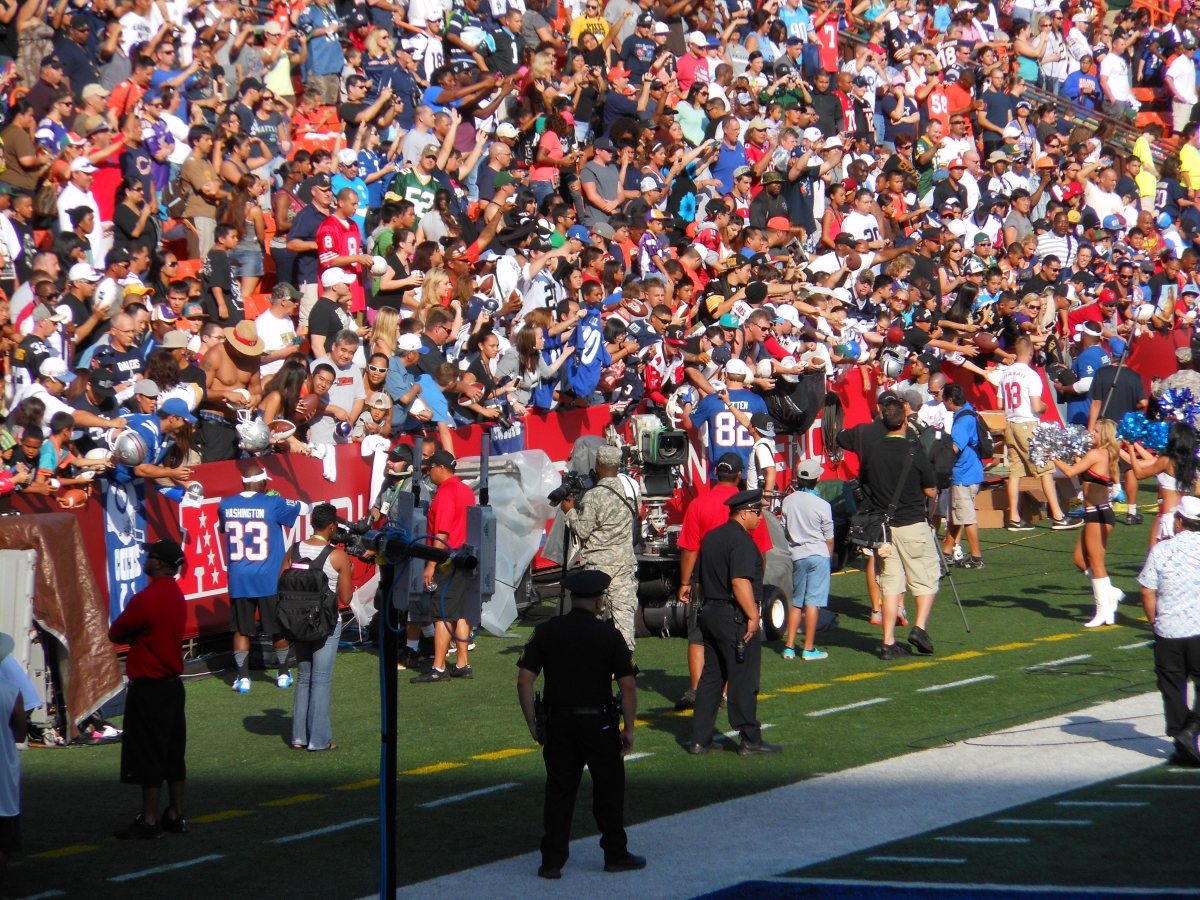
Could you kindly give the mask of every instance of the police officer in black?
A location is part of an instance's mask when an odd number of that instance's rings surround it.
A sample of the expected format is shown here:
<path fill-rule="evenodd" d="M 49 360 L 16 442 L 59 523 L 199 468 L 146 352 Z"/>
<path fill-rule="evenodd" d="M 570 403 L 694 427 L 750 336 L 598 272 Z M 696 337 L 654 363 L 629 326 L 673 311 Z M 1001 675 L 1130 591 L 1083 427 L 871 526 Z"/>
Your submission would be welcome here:
<path fill-rule="evenodd" d="M 572 595 L 572 611 L 538 626 L 519 659 L 518 697 L 532 736 L 540 742 L 533 687 L 538 674 L 545 670 L 545 710 L 544 760 L 547 772 L 540 878 L 558 879 L 569 855 L 570 825 L 583 768 L 586 763 L 593 782 L 593 811 L 600 832 L 606 872 L 624 872 L 645 868 L 646 859 L 629 853 L 623 822 L 625 779 L 623 759 L 633 748 L 637 701 L 632 656 L 619 631 L 597 618 L 611 578 L 602 572 L 590 569 L 569 575 L 562 584 Z M 620 731 L 611 688 L 614 677 L 620 689 L 620 708 L 625 730 Z"/>
<path fill-rule="evenodd" d="M 761 666 L 760 604 L 764 569 L 762 556 L 749 533 L 759 526 L 763 505 L 761 489 L 736 493 L 724 502 L 731 512 L 728 522 L 708 533 L 701 543 L 697 569 L 703 594 L 698 620 L 704 643 L 705 664 L 696 690 L 692 735 L 688 751 L 695 756 L 719 749 L 712 738 L 724 683 L 728 682 L 728 718 L 731 726 L 742 734 L 738 755 L 747 756 L 781 752 L 781 746 L 763 741 L 756 708 Z"/>

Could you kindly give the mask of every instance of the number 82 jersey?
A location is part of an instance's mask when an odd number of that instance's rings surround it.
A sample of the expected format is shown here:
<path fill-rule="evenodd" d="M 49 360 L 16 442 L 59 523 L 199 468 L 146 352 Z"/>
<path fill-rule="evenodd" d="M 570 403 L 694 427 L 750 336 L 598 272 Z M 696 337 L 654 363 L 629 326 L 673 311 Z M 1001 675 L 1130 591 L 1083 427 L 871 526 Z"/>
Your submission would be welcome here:
<path fill-rule="evenodd" d="M 245 492 L 221 500 L 218 509 L 219 519 L 225 543 L 229 596 L 239 598 L 257 598 L 276 594 L 279 574 L 284 560 L 285 550 L 282 528 L 294 525 L 304 507 L 300 502 L 264 493 Z"/>
<path fill-rule="evenodd" d="M 709 477 L 715 477 L 717 461 L 727 452 L 733 452 L 741 458 L 744 473 L 748 465 L 755 440 L 716 394 L 711 394 L 700 401 L 691 415 L 694 425 L 703 436 L 707 430 L 708 461 Z M 762 398 L 748 390 L 734 390 L 729 392 L 730 403 L 748 416 L 758 413 L 768 413 L 767 408 Z"/>

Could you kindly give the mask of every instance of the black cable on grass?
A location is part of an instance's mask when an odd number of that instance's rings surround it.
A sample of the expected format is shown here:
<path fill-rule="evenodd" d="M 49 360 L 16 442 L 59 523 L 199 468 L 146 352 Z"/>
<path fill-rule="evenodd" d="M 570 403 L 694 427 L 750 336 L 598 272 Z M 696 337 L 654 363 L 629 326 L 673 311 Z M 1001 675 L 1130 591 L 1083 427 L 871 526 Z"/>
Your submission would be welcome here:
<path fill-rule="evenodd" d="M 992 720 L 911 741 L 906 746 L 916 750 L 933 749 L 939 747 L 951 747 L 961 742 L 970 745 L 973 738 L 954 740 L 953 736 L 975 731 L 1012 721 L 1032 717 L 1070 707 L 1116 693 L 1142 693 L 1135 688 L 1156 685 L 1154 681 L 1137 682 L 1119 677 L 1124 674 L 1148 673 L 1153 670 L 1139 669 L 1114 669 L 1109 666 L 1092 666 L 1088 669 L 1071 668 L 1071 663 L 1062 666 L 1026 668 L 1025 673 L 1032 676 L 1047 674 L 1065 676 L 1081 676 L 1101 678 L 1116 678 L 1123 682 L 1118 686 L 1086 696 Z M 1012 747 L 1049 746 L 1054 744 L 1003 744 Z M 1110 739 L 1106 742 L 1144 739 L 1145 735 L 1127 738 Z M 1013 732 L 994 732 L 987 735 L 975 735 L 979 738 Z M 975 745 L 980 746 L 1000 746 L 996 745 Z M 1052 726 L 1059 729 L 1064 726 Z"/>

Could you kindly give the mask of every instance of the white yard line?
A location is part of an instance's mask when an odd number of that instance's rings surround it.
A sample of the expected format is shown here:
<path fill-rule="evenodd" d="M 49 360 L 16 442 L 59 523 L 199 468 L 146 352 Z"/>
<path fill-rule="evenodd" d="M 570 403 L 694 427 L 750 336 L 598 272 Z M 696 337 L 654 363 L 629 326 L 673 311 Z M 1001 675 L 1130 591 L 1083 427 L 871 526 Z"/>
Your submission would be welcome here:
<path fill-rule="evenodd" d="M 1051 661 L 1027 667 L 1026 671 L 1032 671 L 1045 668 L 1055 667 L 1071 663 L 1083 661 L 1092 658 L 1092 654 L 1082 654 Z"/>
<path fill-rule="evenodd" d="M 1151 805 L 1147 802 L 1132 801 L 1128 802 L 1116 801 L 1077 801 L 1065 800 L 1056 802 L 1056 805 L 1061 807 L 1100 808 L 1135 808 L 1146 807 Z"/>
<path fill-rule="evenodd" d="M 1153 640 L 1147 640 L 1133 643 L 1117 647 L 1118 650 L 1132 650 L 1146 647 L 1153 646 L 1154 642 Z"/>
<path fill-rule="evenodd" d="M 995 824 L 1012 825 L 1045 826 L 1089 826 L 1093 824 L 1093 820 L 1081 819 L 1031 819 L 1009 818 L 1000 818 L 993 820 Z"/>
<path fill-rule="evenodd" d="M 806 714 L 809 717 L 820 717 L 884 703 L 889 702 L 890 698 L 883 697 L 866 700 L 846 705 L 829 708 L 810 712 Z"/>
<path fill-rule="evenodd" d="M 426 809 L 438 807 L 493 793 L 518 787 L 521 783 L 504 783 L 456 795 L 441 798 L 418 805 L 418 808 Z"/>
<path fill-rule="evenodd" d="M 959 687 L 989 681 L 995 679 L 996 675 L 984 675 L 944 684 L 928 686 L 917 690 L 918 693 L 935 692 Z"/>
<path fill-rule="evenodd" d="M 153 875 L 193 866 L 199 864 L 224 858 L 224 854 L 210 854 L 197 858 L 163 865 L 135 872 L 109 878 L 108 882 L 122 883 Z"/>
<path fill-rule="evenodd" d="M 378 816 L 374 816 L 350 821 L 284 837 L 272 839 L 264 842 L 270 844 L 283 844 L 331 833 L 370 823 L 378 823 Z"/>
<path fill-rule="evenodd" d="M 1031 839 L 1026 837 L 984 837 L 962 836 L 941 836 L 934 839 L 939 842 L 982 844 L 1025 844 L 1030 843 Z"/>
<path fill-rule="evenodd" d="M 949 747 L 917 752 L 634 825 L 627 829 L 630 851 L 650 857 L 647 869 L 615 877 L 603 873 L 603 854 L 594 835 L 574 841 L 561 884 L 536 878 L 540 857 L 532 843 L 529 853 L 400 888 L 397 900 L 426 900 L 431 896 L 470 896 L 486 885 L 489 900 L 561 900 L 565 893 L 594 900 L 627 900 L 631 896 L 653 897 L 657 900 L 685 900 L 750 880 L 760 880 L 832 859 L 967 822 L 1162 765 L 1172 752 L 1171 742 L 1162 735 L 1162 706 L 1157 692 L 1137 695 L 1006 730 L 983 744 L 963 741 Z M 716 820 L 736 834 L 746 853 L 713 853 L 711 843 L 694 839 Z M 675 767 L 703 789 L 700 765 L 681 749 L 670 749 L 680 755 Z M 784 754 L 795 753 L 804 739 L 801 728 L 781 734 Z M 878 803 L 882 795 L 904 805 L 904 816 L 895 815 L 895 805 Z M 1155 889 L 1142 892 L 1200 896 L 1200 891 L 1174 892 Z M 733 764 L 739 772 L 762 761 L 740 760 Z"/>
<path fill-rule="evenodd" d="M 652 752 L 639 752 L 637 753 L 629 754 L 623 759 L 626 763 L 650 757 L 655 754 Z"/>
<path fill-rule="evenodd" d="M 965 864 L 968 860 L 964 858 L 915 857 L 893 856 L 873 856 L 866 859 L 870 862 L 891 863 L 924 864 Z"/>
<path fill-rule="evenodd" d="M 728 731 L 721 734 L 720 736 L 726 739 L 732 739 L 738 737 L 740 732 L 735 730 L 733 731 Z M 764 731 L 775 727 L 774 723 L 765 723 L 760 726 L 760 731 Z"/>

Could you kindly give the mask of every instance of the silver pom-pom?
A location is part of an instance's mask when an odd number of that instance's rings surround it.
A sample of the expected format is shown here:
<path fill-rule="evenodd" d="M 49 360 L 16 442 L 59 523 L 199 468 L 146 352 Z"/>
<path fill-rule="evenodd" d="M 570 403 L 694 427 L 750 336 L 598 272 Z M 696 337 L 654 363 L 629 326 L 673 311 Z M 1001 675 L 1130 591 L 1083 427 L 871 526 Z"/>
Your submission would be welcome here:
<path fill-rule="evenodd" d="M 1049 465 L 1056 459 L 1072 464 L 1090 450 L 1092 442 L 1086 428 L 1081 425 L 1069 425 L 1064 427 L 1057 423 L 1042 423 L 1037 425 L 1029 440 L 1030 458 L 1034 465 L 1040 468 Z"/>

